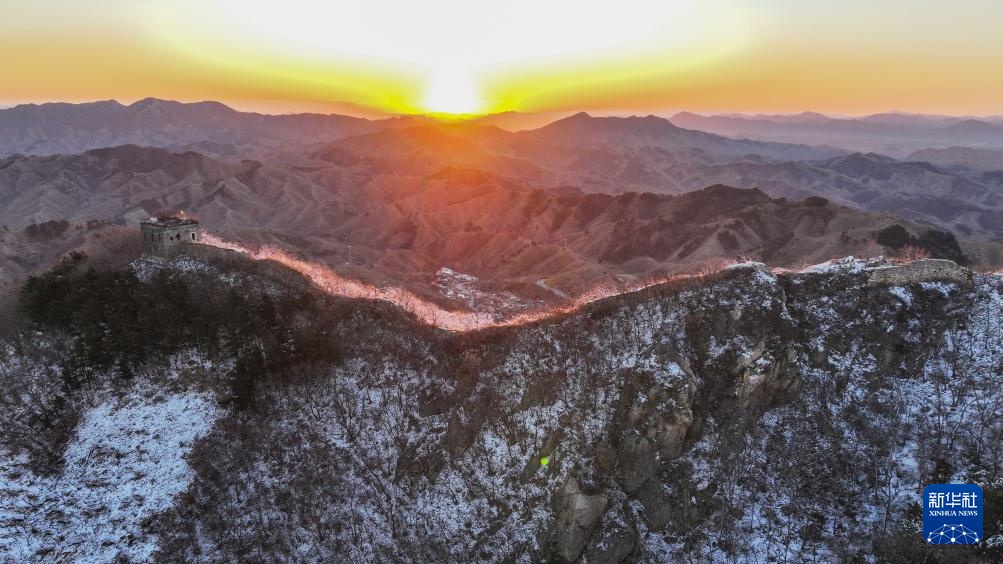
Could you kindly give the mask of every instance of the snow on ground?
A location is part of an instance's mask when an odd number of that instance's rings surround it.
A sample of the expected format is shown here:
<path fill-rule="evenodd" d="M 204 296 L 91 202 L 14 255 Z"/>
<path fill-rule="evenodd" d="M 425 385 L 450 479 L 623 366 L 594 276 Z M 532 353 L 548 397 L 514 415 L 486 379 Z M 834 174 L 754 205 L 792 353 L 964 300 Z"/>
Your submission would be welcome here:
<path fill-rule="evenodd" d="M 82 562 L 108 562 L 120 557 L 141 561 L 148 560 L 156 549 L 156 537 L 142 532 L 144 521 L 171 507 L 176 496 L 187 488 L 192 475 L 186 458 L 195 440 L 209 431 L 218 415 L 215 400 L 208 394 L 187 393 L 170 395 L 150 401 L 134 394 L 123 400 L 108 400 L 85 413 L 65 453 L 65 466 L 61 476 L 36 476 L 26 466 L 26 457 L 4 453 L 0 458 L 0 552 L 15 561 L 28 561 L 36 559 Z"/>
<path fill-rule="evenodd" d="M 923 282 L 919 285 L 929 291 L 938 291 L 946 297 L 950 297 L 951 293 L 959 289 L 955 283 L 947 282 Z"/>
<path fill-rule="evenodd" d="M 856 274 L 861 272 L 866 268 L 870 268 L 879 266 L 883 264 L 883 258 L 879 257 L 871 259 L 858 259 L 852 256 L 848 256 L 843 258 L 831 260 L 826 262 L 806 267 L 800 271 L 803 274 L 830 274 L 839 273 Z"/>
<path fill-rule="evenodd" d="M 900 300 L 904 304 L 908 307 L 912 305 L 913 297 L 911 292 L 906 288 L 899 286 L 892 286 L 888 288 L 889 292 Z"/>
<path fill-rule="evenodd" d="M 436 273 L 436 280 L 435 285 L 444 296 L 449 299 L 461 304 L 472 311 L 487 313 L 497 320 L 504 319 L 539 304 L 519 297 L 510 292 L 488 292 L 478 287 L 480 280 L 475 276 L 455 271 L 443 265 Z"/>
<path fill-rule="evenodd" d="M 179 272 L 200 273 L 217 273 L 216 269 L 208 264 L 195 258 L 183 255 L 170 260 L 148 257 L 138 259 L 129 264 L 127 268 L 142 282 L 147 283 L 152 279 L 154 275 L 163 270 L 168 269 Z"/>
<path fill-rule="evenodd" d="M 727 270 L 750 270 L 754 272 L 754 281 L 769 286 L 777 284 L 777 278 L 768 268 L 765 264 L 759 262 L 747 261 L 748 262 L 735 263 L 726 267 Z"/>

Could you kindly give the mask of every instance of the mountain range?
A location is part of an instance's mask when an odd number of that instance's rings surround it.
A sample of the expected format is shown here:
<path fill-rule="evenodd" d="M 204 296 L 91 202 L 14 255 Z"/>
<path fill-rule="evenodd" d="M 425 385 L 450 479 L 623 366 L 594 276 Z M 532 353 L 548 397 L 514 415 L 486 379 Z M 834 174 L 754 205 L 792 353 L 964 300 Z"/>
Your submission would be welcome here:
<path fill-rule="evenodd" d="M 990 238 L 999 236 L 999 202 L 995 171 L 956 170 L 911 160 L 897 160 L 873 153 L 851 153 L 823 147 L 731 139 L 694 130 L 682 129 L 659 117 L 606 118 L 577 114 L 540 128 L 513 133 L 491 125 L 475 123 L 444 124 L 417 118 L 399 118 L 378 122 L 330 116 L 316 124 L 305 116 L 264 116 L 235 112 L 220 105 L 167 105 L 178 112 L 223 112 L 235 123 L 249 122 L 252 129 L 244 133 L 172 129 L 173 137 L 160 131 L 155 135 L 131 135 L 131 139 L 177 151 L 182 147 L 197 147 L 198 153 L 234 161 L 253 157 L 260 162 L 296 168 L 326 166 L 367 176 L 426 176 L 447 166 L 485 170 L 528 186 L 550 189 L 571 187 L 587 192 L 617 193 L 624 192 L 681 193 L 720 183 L 745 188 L 757 187 L 774 197 L 801 198 L 815 195 L 868 211 L 889 212 L 934 225 Z M 255 143 L 233 142 L 244 137 L 262 140 Z M 305 133 L 296 128 L 301 124 L 311 124 Z M 278 128 L 266 134 L 255 128 Z M 181 118 L 169 120 L 171 124 L 186 123 Z M 217 146 L 225 136 L 227 147 Z M 204 122 L 191 116 L 191 123 Z"/>
<path fill-rule="evenodd" d="M 183 150 L 198 150 L 212 155 L 229 157 L 257 155 L 266 150 L 279 150 L 289 144 L 307 144 L 392 126 L 400 120 L 390 119 L 377 126 L 371 120 L 332 114 L 309 114 L 275 115 L 240 112 L 218 102 L 184 103 L 147 97 L 126 106 L 114 100 L 76 104 L 61 103 L 27 104 L 0 110 L 0 154 L 48 155 L 58 153 L 76 153 L 91 149 L 126 144 L 135 144 Z"/>
<path fill-rule="evenodd" d="M 9 260 L 2 273 L 8 281 L 27 274 L 84 237 L 85 246 L 101 253 L 109 245 L 87 243 L 113 225 L 132 225 L 157 213 L 184 210 L 199 217 L 206 229 L 248 244 L 271 244 L 364 278 L 404 285 L 437 298 L 435 273 L 442 267 L 477 277 L 481 286 L 546 300 L 555 297 L 537 284 L 543 280 L 565 293 L 579 293 L 597 284 L 684 272 L 739 255 L 779 264 L 814 262 L 848 254 L 871 255 L 893 252 L 918 242 L 936 256 L 991 265 L 1003 260 L 998 239 L 1003 236 L 1003 177 L 956 156 L 976 151 L 979 163 L 991 162 L 995 154 L 987 149 L 926 150 L 902 160 L 875 153 L 853 153 L 830 147 L 733 138 L 680 127 L 661 117 L 597 117 L 581 112 L 533 129 L 508 131 L 485 119 L 449 123 L 419 116 L 371 120 L 332 115 L 273 116 L 240 112 L 214 102 L 187 104 L 146 98 L 130 105 L 114 103 L 26 105 L 0 111 L 0 149 L 12 154 L 0 160 L 0 224 L 10 230 L 1 243 Z M 892 114 L 857 120 L 866 127 L 970 128 L 969 121 Z M 73 237 L 29 238 L 20 230 L 54 221 L 69 221 Z M 817 114 L 760 117 L 756 120 L 788 125 L 845 123 Z M 879 243 L 880 232 L 897 226 L 908 234 L 884 239 Z M 105 226 L 78 232 L 90 222 Z"/>
<path fill-rule="evenodd" d="M 442 266 L 477 276 L 490 288 L 538 296 L 537 280 L 545 279 L 568 293 L 579 293 L 598 283 L 672 274 L 741 255 L 776 264 L 815 262 L 849 254 L 872 255 L 893 252 L 907 242 L 879 243 L 880 232 L 899 225 L 918 238 L 938 230 L 886 214 L 864 212 L 817 197 L 800 200 L 773 198 L 758 189 L 741 189 L 720 185 L 678 194 L 584 192 L 574 188 L 544 189 L 520 180 L 518 176 L 540 178 L 550 172 L 514 158 L 510 163 L 465 144 L 466 136 L 444 137 L 456 145 L 444 150 L 441 129 L 411 128 L 336 142 L 339 149 L 364 143 L 366 153 L 380 156 L 356 161 L 343 151 L 320 150 L 318 160 L 339 155 L 341 165 L 291 166 L 214 159 L 197 153 L 128 146 L 94 150 L 78 155 L 9 158 L 0 162 L 0 223 L 15 231 L 6 237 L 10 246 L 19 240 L 16 233 L 32 225 L 58 220 L 77 225 L 98 221 L 121 225 L 132 224 L 167 210 L 183 210 L 198 217 L 207 229 L 247 244 L 269 243 L 353 273 L 434 293 L 434 273 Z M 962 237 L 961 244 L 927 245 L 929 253 L 958 260 L 986 261 L 997 246 Z M 431 154 L 418 160 L 387 147 L 385 136 L 396 142 L 413 142 Z M 457 165 L 475 166 L 481 157 L 506 175 Z M 378 150 L 371 147 L 375 135 L 381 139 Z M 429 163 L 433 156 L 444 156 L 441 162 Z"/>
<path fill-rule="evenodd" d="M 851 151 L 880 153 L 898 157 L 904 157 L 919 149 L 963 146 L 991 149 L 1003 149 L 1003 117 L 955 117 L 891 112 L 861 117 L 832 117 L 812 112 L 790 115 L 703 115 L 690 112 L 679 112 L 669 119 L 678 126 L 734 137 L 773 141 L 835 146 Z M 998 167 L 1003 168 L 1003 163 L 997 163 Z"/>

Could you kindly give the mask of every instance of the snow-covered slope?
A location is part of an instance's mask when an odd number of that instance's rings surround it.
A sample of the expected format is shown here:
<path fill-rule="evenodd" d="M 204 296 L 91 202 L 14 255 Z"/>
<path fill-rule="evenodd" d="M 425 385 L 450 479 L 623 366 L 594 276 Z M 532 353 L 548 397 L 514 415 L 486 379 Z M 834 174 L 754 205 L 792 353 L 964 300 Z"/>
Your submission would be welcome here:
<path fill-rule="evenodd" d="M 157 538 L 143 529 L 147 521 L 173 505 L 174 498 L 188 487 L 193 474 L 185 459 L 194 442 L 214 424 L 217 411 L 213 397 L 191 392 L 155 398 L 134 394 L 118 399 L 109 398 L 84 414 L 65 452 L 65 470 L 56 476 L 39 476 L 30 471 L 26 456 L 5 452 L 0 469 L 0 552 L 13 561 L 45 560 L 91 562 L 109 562 L 123 557 L 133 561 L 147 561 L 157 548 Z"/>
<path fill-rule="evenodd" d="M 1003 337 L 1003 279 L 986 274 L 932 275 L 922 268 L 898 271 L 901 285 L 888 286 L 888 265 L 845 260 L 797 272 L 772 272 L 757 263 L 742 264 L 699 279 L 684 279 L 592 303 L 575 312 L 520 326 L 456 334 L 430 329 L 376 301 L 332 299 L 305 289 L 276 290 L 280 277 L 258 285 L 243 280 L 263 276 L 167 265 L 148 285 L 167 275 L 225 304 L 230 294 L 267 286 L 276 301 L 285 293 L 309 293 L 287 314 L 278 300 L 269 317 L 296 320 L 288 331 L 309 330 L 338 341 L 338 357 L 290 356 L 296 363 L 259 373 L 244 408 L 212 407 L 198 389 L 214 388 L 218 397 L 228 397 L 247 359 L 227 363 L 224 345 L 199 352 L 234 374 L 219 381 L 180 379 L 177 394 L 154 399 L 149 388 L 123 403 L 101 403 L 84 414 L 69 445 L 61 478 L 29 477 L 17 456 L 5 468 L 6 488 L 62 492 L 87 488 L 85 452 L 101 452 L 95 434 L 100 423 L 114 436 L 129 437 L 147 419 L 165 435 L 184 420 L 198 421 L 157 448 L 168 465 L 143 477 L 152 484 L 174 483 L 105 532 L 77 545 L 82 560 L 114 553 L 166 561 L 563 561 L 913 561 L 939 557 L 921 543 L 918 506 L 923 485 L 954 480 L 979 482 L 990 505 L 1003 500 Z M 42 546 L 74 547 L 40 526 L 6 542 L 29 557 Z M 988 561 L 1000 555 L 1000 523 L 988 519 L 984 545 L 964 555 Z M 83 498 L 92 507 L 119 504 L 130 491 L 119 483 L 97 499 L 58 492 L 69 508 Z M 23 497 L 18 510 L 51 524 L 42 502 Z M 151 458 L 132 453 L 105 471 L 119 475 Z M 305 342 L 289 338 L 273 350 L 303 347 Z M 16 524 L 5 508 L 5 532 Z M 216 275 L 216 287 L 195 285 Z M 122 539 L 131 532 L 135 549 Z"/>

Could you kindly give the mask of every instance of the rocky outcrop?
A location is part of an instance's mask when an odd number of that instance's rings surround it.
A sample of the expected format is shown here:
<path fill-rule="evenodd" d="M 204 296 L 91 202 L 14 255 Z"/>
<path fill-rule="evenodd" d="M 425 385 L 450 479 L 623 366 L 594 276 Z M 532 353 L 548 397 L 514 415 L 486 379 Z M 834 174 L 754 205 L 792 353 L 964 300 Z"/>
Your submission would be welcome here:
<path fill-rule="evenodd" d="M 621 470 L 621 484 L 626 492 L 634 492 L 651 477 L 657 472 L 657 464 L 655 454 L 657 449 L 654 441 L 648 438 L 632 434 L 625 437 L 621 441 L 618 459 Z"/>
<path fill-rule="evenodd" d="M 615 529 L 607 532 L 605 536 L 597 542 L 593 542 L 585 555 L 585 560 L 590 564 L 615 564 L 626 561 L 631 554 L 637 550 L 639 540 L 636 532 L 629 529 Z"/>
<path fill-rule="evenodd" d="M 754 420 L 765 410 L 787 402 L 794 398 L 801 385 L 801 379 L 795 366 L 796 351 L 792 347 L 780 352 L 780 358 L 776 358 L 771 354 L 765 356 L 761 353 L 753 357 L 747 357 L 748 361 L 742 369 L 740 382 L 737 392 L 743 412 L 747 413 L 750 420 Z"/>
<path fill-rule="evenodd" d="M 607 496 L 599 494 L 589 495 L 582 492 L 575 477 L 569 477 L 558 491 L 554 499 L 554 508 L 557 516 L 555 526 L 557 548 L 560 555 L 568 561 L 576 561 L 584 550 L 601 516 L 606 509 L 608 502 Z"/>

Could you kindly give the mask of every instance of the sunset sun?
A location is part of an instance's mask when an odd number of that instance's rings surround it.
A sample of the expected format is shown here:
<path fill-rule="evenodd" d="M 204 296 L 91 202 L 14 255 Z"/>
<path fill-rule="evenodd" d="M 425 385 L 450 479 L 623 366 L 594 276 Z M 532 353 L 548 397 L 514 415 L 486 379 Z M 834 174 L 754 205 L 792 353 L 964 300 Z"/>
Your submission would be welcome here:
<path fill-rule="evenodd" d="M 468 77 L 454 73 L 442 73 L 434 76 L 430 82 L 425 93 L 423 104 L 425 110 L 432 113 L 460 115 L 477 113 L 482 110 L 483 104 L 472 81 Z"/>

